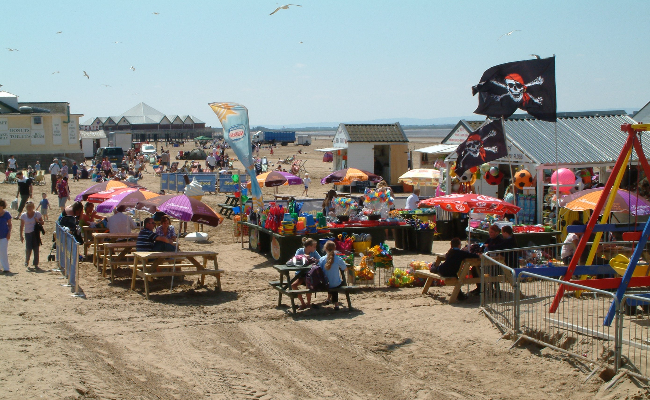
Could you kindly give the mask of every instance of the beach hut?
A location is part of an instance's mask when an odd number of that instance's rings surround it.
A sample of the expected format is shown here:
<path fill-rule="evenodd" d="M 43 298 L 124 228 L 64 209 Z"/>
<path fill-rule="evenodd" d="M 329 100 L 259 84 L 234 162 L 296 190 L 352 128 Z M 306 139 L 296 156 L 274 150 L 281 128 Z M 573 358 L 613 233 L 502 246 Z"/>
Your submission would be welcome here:
<path fill-rule="evenodd" d="M 79 146 L 79 118 L 84 114 L 71 114 L 69 102 L 18 102 L 18 96 L 11 93 L 0 91 L 0 159 L 6 162 L 10 155 L 15 155 L 19 168 L 26 168 L 39 160 L 43 166 L 48 166 L 54 157 L 73 159 L 79 162 L 83 161 L 83 155 Z"/>
<path fill-rule="evenodd" d="M 389 185 L 399 185 L 398 178 L 408 170 L 408 139 L 399 123 L 389 124 L 348 124 L 340 123 L 331 147 L 316 150 L 326 152 L 332 152 L 334 157 L 332 169 L 335 171 L 347 168 L 355 168 L 372 172 L 383 177 Z"/>
<path fill-rule="evenodd" d="M 108 147 L 108 140 L 106 135 L 103 130 L 96 130 L 94 131 L 80 131 L 79 134 L 80 146 L 85 158 L 90 158 L 94 157 L 97 150 L 101 147 Z"/>
<path fill-rule="evenodd" d="M 522 206 L 522 214 L 529 219 L 527 223 L 544 223 L 542 216 L 544 208 L 543 197 L 553 185 L 549 181 L 550 174 L 557 168 L 566 168 L 577 170 L 591 167 L 599 176 L 600 182 L 605 182 L 608 176 L 607 168 L 614 165 L 627 137 L 626 133 L 621 131 L 621 125 L 636 123 L 624 110 L 618 111 L 601 111 L 558 113 L 556 123 L 541 121 L 527 114 L 519 114 L 511 116 L 504 121 L 504 125 L 509 155 L 489 164 L 498 166 L 501 171 L 510 175 L 510 171 L 520 166 L 529 171 L 535 179 L 535 185 L 526 189 L 518 195 L 518 204 Z M 451 180 L 449 176 L 450 164 L 458 159 L 455 151 L 445 158 L 447 173 L 447 188 L 451 188 Z M 510 183 L 504 179 L 500 185 L 497 197 L 502 198 L 505 188 Z M 637 157 L 634 152 L 630 161 L 636 165 Z M 643 144 L 647 145 L 650 140 L 644 137 Z M 524 204 L 519 203 L 520 197 L 528 203 Z"/>

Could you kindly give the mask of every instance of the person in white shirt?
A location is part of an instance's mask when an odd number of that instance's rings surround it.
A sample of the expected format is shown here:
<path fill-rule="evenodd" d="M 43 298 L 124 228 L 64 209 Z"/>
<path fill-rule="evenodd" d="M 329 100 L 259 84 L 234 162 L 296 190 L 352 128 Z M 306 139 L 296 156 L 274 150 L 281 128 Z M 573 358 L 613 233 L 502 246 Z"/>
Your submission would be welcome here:
<path fill-rule="evenodd" d="M 311 181 L 311 180 L 308 173 L 305 173 L 305 177 L 303 179 L 304 189 L 303 193 L 308 197 L 308 191 Z"/>
<path fill-rule="evenodd" d="M 35 165 L 34 166 L 34 171 L 38 172 L 39 170 L 40 172 L 41 168 L 40 161 L 37 160 Z"/>
<path fill-rule="evenodd" d="M 209 154 L 206 159 L 206 164 L 210 171 L 214 171 L 216 164 L 216 158 L 211 154 Z"/>
<path fill-rule="evenodd" d="M 10 172 L 16 172 L 17 170 L 17 162 L 13 155 L 12 154 L 8 160 L 7 159 L 8 165 L 8 169 L 6 169 Z"/>
<path fill-rule="evenodd" d="M 121 205 L 114 209 L 115 214 L 107 219 L 107 226 L 110 233 L 128 234 L 132 233 L 132 230 L 137 228 L 136 224 L 130 216 L 124 213 L 126 206 Z"/>
<path fill-rule="evenodd" d="M 413 194 L 409 195 L 406 201 L 406 206 L 404 207 L 408 210 L 413 210 L 418 208 L 420 189 L 414 189 Z"/>
<path fill-rule="evenodd" d="M 57 180 L 57 176 L 60 172 L 60 167 L 58 163 L 58 159 L 55 158 L 52 163 L 49 167 L 49 172 L 51 176 L 51 183 L 52 181 L 51 189 L 51 193 L 53 194 L 57 194 L 56 186 Z"/>

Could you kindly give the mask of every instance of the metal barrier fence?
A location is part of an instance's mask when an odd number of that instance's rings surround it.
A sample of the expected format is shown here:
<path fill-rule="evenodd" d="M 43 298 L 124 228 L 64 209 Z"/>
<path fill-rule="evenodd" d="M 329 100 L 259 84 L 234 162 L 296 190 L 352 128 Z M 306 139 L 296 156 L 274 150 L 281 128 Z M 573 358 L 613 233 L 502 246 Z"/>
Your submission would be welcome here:
<path fill-rule="evenodd" d="M 58 269 L 64 276 L 67 280 L 67 283 L 61 286 L 73 288 L 73 297 L 85 297 L 84 293 L 80 293 L 79 286 L 79 270 L 78 266 L 79 262 L 78 243 L 72 234 L 57 223 L 56 224 L 55 240 L 56 246 L 56 261 L 59 267 Z"/>
<path fill-rule="evenodd" d="M 626 369 L 628 373 L 634 376 L 645 379 L 650 379 L 650 361 L 649 357 L 650 345 L 650 299 L 636 294 L 628 294 L 623 297 L 620 308 L 618 325 L 620 330 L 619 335 L 621 339 L 621 368 Z"/>
<path fill-rule="evenodd" d="M 481 311 L 494 323 L 517 340 L 525 339 L 597 365 L 611 367 L 616 371 L 621 368 L 631 375 L 650 381 L 650 363 L 648 355 L 650 348 L 650 295 L 627 294 L 619 304 L 614 293 L 560 280 L 567 268 L 560 260 L 562 244 L 557 244 L 486 253 L 482 257 Z M 617 254 L 631 255 L 636 242 L 607 242 L 599 246 L 592 267 L 577 267 L 575 276 L 587 275 L 610 276 L 614 271 L 606 264 Z M 561 284 L 566 285 L 567 290 L 556 312 L 549 313 L 550 305 Z M 613 302 L 617 311 L 617 317 L 611 327 L 603 324 L 609 308 Z M 550 258 L 553 265 L 547 264 Z"/>

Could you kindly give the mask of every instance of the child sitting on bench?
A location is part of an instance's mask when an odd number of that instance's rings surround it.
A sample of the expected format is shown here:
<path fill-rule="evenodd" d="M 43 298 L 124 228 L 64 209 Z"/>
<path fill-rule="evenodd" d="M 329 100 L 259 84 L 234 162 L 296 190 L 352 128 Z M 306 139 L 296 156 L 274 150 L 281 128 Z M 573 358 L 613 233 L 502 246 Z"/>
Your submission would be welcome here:
<path fill-rule="evenodd" d="M 465 259 L 475 259 L 480 257 L 477 255 L 460 249 L 461 241 L 459 238 L 453 238 L 450 243 L 450 250 L 446 253 L 445 261 L 438 265 L 433 265 L 430 269 L 430 271 L 444 277 L 456 277 L 460 269 L 461 265 Z M 458 298 L 460 300 L 466 299 L 466 295 L 460 291 Z M 477 287 L 472 293 L 480 293 L 480 287 L 478 284 Z M 477 275 L 475 270 L 472 268 L 473 274 Z"/>
<path fill-rule="evenodd" d="M 302 255 L 307 255 L 316 259 L 316 260 L 320 260 L 321 256 L 316 249 L 317 245 L 317 241 L 311 238 L 303 237 L 302 241 L 303 247 L 296 250 L 295 256 Z M 304 310 L 308 307 L 317 308 L 317 306 L 311 304 L 311 293 L 307 293 L 307 302 L 305 305 L 302 295 L 298 295 L 298 300 L 299 299 L 301 303 L 300 310 Z M 298 279 L 292 284 L 292 290 L 297 290 L 298 286 L 305 283 L 305 277 Z"/>

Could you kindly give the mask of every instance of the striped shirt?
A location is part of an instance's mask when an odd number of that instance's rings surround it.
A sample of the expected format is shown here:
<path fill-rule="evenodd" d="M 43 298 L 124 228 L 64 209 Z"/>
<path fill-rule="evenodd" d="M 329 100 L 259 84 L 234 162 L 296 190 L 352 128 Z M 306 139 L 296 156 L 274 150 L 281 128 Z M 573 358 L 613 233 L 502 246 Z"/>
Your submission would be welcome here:
<path fill-rule="evenodd" d="M 140 231 L 136 241 L 136 251 L 153 251 L 155 240 L 159 235 L 154 232 L 150 230 L 145 228 Z"/>

